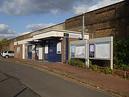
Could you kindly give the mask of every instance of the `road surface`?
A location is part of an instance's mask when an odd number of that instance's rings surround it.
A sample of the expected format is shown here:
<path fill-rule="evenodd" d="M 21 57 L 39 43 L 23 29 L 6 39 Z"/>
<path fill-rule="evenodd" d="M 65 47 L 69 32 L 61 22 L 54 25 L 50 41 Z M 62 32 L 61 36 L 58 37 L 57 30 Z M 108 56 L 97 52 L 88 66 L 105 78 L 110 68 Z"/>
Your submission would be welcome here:
<path fill-rule="evenodd" d="M 48 73 L 45 71 L 40 71 L 31 67 L 25 65 L 21 65 L 16 63 L 12 63 L 1 61 L 2 59 L 0 61 L 0 71 L 7 74 L 11 76 L 13 76 L 21 80 L 24 84 L 30 88 L 42 97 L 112 97 L 111 94 L 109 94 L 105 92 L 101 92 L 97 90 L 88 88 L 83 86 L 70 81 L 64 80 L 64 79 L 52 74 Z"/>
<path fill-rule="evenodd" d="M 18 80 L 18 79 L 11 76 L 8 76 L 8 75 L 1 72 L 0 73 L 0 97 L 41 97 L 38 95 L 30 89 L 23 84 L 22 83 L 22 82 Z"/>

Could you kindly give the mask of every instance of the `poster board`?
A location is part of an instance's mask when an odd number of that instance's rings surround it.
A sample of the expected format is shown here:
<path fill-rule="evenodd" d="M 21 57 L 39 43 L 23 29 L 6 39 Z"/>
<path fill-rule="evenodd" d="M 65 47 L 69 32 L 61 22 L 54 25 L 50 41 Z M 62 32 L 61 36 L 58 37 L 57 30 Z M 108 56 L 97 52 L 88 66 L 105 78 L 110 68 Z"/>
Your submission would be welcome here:
<path fill-rule="evenodd" d="M 95 58 L 98 59 L 107 59 L 108 60 L 109 59 L 110 61 L 110 50 L 111 52 L 110 47 L 110 43 L 99 43 L 101 44 L 96 44 L 95 47 Z"/>
<path fill-rule="evenodd" d="M 45 54 L 48 54 L 48 45 L 45 45 Z"/>
<path fill-rule="evenodd" d="M 88 46 L 87 42 L 89 41 L 85 40 L 79 40 L 77 41 L 72 41 L 70 44 L 70 55 L 69 53 L 70 58 L 73 58 L 86 59 L 87 57 L 86 53 L 87 55 L 86 51 L 87 52 L 86 46 L 88 49 L 87 44 Z"/>
<path fill-rule="evenodd" d="M 95 44 L 90 44 L 89 47 L 89 57 L 94 58 L 95 56 Z"/>
<path fill-rule="evenodd" d="M 85 58 L 85 46 L 76 46 L 75 51 L 75 58 Z"/>
<path fill-rule="evenodd" d="M 110 68 L 113 69 L 113 37 L 103 37 L 101 38 L 96 38 L 88 40 L 84 40 L 72 41 L 70 44 L 70 58 L 78 58 L 85 59 L 87 63 L 85 63 L 89 65 L 89 61 L 90 59 L 95 60 L 110 61 Z"/>
<path fill-rule="evenodd" d="M 76 46 L 75 45 L 71 45 L 71 49 L 70 50 L 71 56 L 69 57 L 74 58 L 75 56 L 75 50 Z"/>
<path fill-rule="evenodd" d="M 57 44 L 57 54 L 61 54 L 61 42 L 60 42 L 58 43 Z"/>
<path fill-rule="evenodd" d="M 39 57 L 39 60 L 42 60 L 43 58 L 43 48 L 39 48 L 39 53 L 38 51 L 39 55 L 38 53 Z"/>

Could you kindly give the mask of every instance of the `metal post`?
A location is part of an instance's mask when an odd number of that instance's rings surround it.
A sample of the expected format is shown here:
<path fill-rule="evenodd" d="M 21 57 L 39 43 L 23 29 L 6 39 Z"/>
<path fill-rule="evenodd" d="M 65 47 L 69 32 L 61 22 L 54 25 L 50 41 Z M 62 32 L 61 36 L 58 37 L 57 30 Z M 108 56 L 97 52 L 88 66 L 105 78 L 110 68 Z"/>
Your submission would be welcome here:
<path fill-rule="evenodd" d="M 110 51 L 111 56 L 110 63 L 110 67 L 113 71 L 113 37 L 111 37 L 111 46 L 110 44 L 111 48 L 111 53 Z"/>
<path fill-rule="evenodd" d="M 88 69 L 89 67 L 89 44 L 87 39 L 85 42 L 85 64 Z"/>
<path fill-rule="evenodd" d="M 85 64 L 88 69 L 89 67 L 89 45 L 87 40 L 86 39 L 85 47 Z M 85 13 L 83 13 L 82 16 L 82 40 L 85 40 L 84 38 L 85 32 Z"/>
<path fill-rule="evenodd" d="M 82 24 L 83 22 L 82 27 L 82 40 L 84 40 L 85 27 L 85 14 L 83 12 L 82 17 Z"/>

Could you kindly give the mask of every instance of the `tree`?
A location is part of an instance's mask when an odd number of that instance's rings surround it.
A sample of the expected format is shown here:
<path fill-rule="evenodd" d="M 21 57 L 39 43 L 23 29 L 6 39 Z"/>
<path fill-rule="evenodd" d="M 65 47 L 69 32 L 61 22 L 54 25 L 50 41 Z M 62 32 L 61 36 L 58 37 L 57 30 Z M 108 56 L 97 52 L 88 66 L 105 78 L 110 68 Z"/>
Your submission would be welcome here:
<path fill-rule="evenodd" d="M 3 40 L 0 40 L 0 51 L 2 51 L 6 49 L 7 49 L 7 48 L 9 44 L 9 40 L 5 39 L 1 39 Z"/>

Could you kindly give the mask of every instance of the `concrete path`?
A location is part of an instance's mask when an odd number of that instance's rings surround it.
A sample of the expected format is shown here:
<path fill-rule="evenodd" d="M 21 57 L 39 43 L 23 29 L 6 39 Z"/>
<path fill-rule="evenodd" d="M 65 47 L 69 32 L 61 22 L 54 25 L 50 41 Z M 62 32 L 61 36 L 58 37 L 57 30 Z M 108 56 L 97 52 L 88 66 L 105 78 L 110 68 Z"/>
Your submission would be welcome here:
<path fill-rule="evenodd" d="M 0 61 L 0 71 L 1 71 L 15 77 L 19 79 L 26 85 L 37 93 L 43 97 L 112 97 L 111 94 L 107 94 L 107 93 L 85 87 L 82 86 L 69 81 L 67 81 L 61 78 L 51 74 L 44 71 L 44 73 L 42 70 L 42 72 L 36 69 L 23 65 L 17 64 L 6 62 Z M 0 96 L 1 97 L 1 93 Z M 2 97 L 4 97 L 3 95 Z"/>

